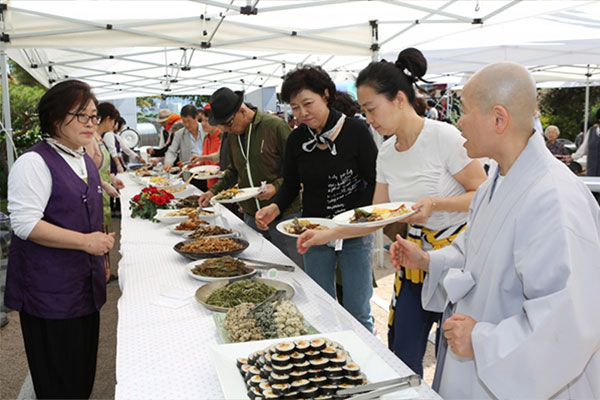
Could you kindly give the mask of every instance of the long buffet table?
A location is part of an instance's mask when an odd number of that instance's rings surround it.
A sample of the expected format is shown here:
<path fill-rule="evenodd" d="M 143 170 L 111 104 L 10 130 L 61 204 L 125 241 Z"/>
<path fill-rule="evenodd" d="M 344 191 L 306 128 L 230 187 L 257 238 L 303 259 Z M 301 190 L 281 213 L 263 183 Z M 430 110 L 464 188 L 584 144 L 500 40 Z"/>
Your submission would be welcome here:
<path fill-rule="evenodd" d="M 115 398 L 120 399 L 166 399 L 187 398 L 220 399 L 225 397 L 209 349 L 221 343 L 211 313 L 192 297 L 202 282 L 190 278 L 183 267 L 191 261 L 174 252 L 172 246 L 183 239 L 168 230 L 165 225 L 131 217 L 127 201 L 141 190 L 142 186 L 134 182 L 128 174 L 120 174 L 126 186 L 122 191 L 121 253 L 122 258 L 119 264 L 119 284 L 123 294 L 118 303 L 117 353 L 116 358 L 116 384 Z M 310 323 L 325 336 L 329 332 L 353 330 L 366 345 L 401 377 L 413 372 L 302 271 L 297 267 L 294 272 L 277 272 L 277 279 L 291 284 L 296 292 L 292 300 Z M 293 264 L 283 253 L 222 206 L 223 215 L 231 229 L 241 232 L 251 244 L 240 256 L 246 258 L 286 264 Z M 190 297 L 188 303 L 178 308 L 159 303 L 167 292 Z M 438 395 L 424 383 L 417 390 L 419 399 L 439 399 Z"/>

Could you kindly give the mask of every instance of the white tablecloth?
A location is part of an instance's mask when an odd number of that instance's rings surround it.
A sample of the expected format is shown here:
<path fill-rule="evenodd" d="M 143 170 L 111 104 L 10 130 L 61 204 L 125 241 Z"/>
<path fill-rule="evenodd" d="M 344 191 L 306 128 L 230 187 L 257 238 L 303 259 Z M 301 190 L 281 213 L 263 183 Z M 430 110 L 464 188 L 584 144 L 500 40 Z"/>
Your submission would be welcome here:
<path fill-rule="evenodd" d="M 189 261 L 171 249 L 182 238 L 166 230 L 166 225 L 131 217 L 127 201 L 142 189 L 126 174 L 120 174 L 127 187 L 121 191 L 122 214 L 121 233 L 121 260 L 119 264 L 119 284 L 123 294 L 118 303 L 119 316 L 117 334 L 116 379 L 117 383 L 115 397 L 119 399 L 176 399 L 183 398 L 216 399 L 223 398 L 221 385 L 209 354 L 209 348 L 220 343 L 211 312 L 191 298 L 189 304 L 177 309 L 151 304 L 170 288 L 193 295 L 202 282 L 192 279 L 186 273 L 184 267 Z M 297 267 L 295 272 L 278 272 L 277 279 L 290 283 L 296 291 L 293 301 L 311 324 L 322 333 L 346 330 L 354 330 L 363 341 L 402 377 L 413 372 L 405 365 L 301 270 Z M 251 246 L 240 255 L 247 258 L 289 264 L 293 263 L 274 246 L 225 209 L 224 216 L 231 228 L 244 234 Z M 421 399 L 440 399 L 433 390 L 424 384 L 417 390 Z"/>

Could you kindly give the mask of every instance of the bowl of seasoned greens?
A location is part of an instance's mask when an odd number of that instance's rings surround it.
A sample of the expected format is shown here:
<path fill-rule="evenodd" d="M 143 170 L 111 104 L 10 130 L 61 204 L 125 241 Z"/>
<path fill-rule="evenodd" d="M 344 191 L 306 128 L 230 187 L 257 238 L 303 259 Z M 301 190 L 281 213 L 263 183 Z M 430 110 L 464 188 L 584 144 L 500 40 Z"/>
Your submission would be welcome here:
<path fill-rule="evenodd" d="M 224 256 L 222 257 L 210 258 L 203 260 L 195 261 L 187 264 L 186 268 L 188 275 L 195 279 L 207 282 L 211 282 L 221 280 L 227 280 L 236 277 L 249 277 L 257 271 L 253 268 L 246 266 L 245 262 L 229 256 Z"/>
<path fill-rule="evenodd" d="M 287 283 L 275 280 L 259 278 L 254 280 L 250 279 L 237 280 L 230 283 L 230 280 L 222 280 L 209 283 L 201 287 L 196 291 L 195 296 L 197 301 L 207 308 L 213 311 L 226 312 L 231 308 L 243 303 L 252 303 L 257 304 L 263 301 L 277 290 L 284 290 L 286 293 L 285 298 L 289 300 L 294 296 L 294 289 Z"/>

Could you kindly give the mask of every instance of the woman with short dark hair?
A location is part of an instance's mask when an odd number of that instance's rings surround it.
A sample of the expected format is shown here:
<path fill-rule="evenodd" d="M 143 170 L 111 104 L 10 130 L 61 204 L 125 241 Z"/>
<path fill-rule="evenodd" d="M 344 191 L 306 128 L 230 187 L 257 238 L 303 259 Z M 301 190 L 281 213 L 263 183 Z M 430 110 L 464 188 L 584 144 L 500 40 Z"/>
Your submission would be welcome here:
<path fill-rule="evenodd" d="M 113 104 L 106 102 L 98 104 L 98 115 L 100 119 L 98 127 L 98 133 L 100 136 L 110 155 L 110 172 L 115 175 L 124 172 L 124 165 L 120 157 L 121 150 L 120 143 L 116 141 L 114 132 L 115 126 L 120 117 L 120 113 Z"/>
<path fill-rule="evenodd" d="M 283 182 L 274 199 L 274 203 L 263 208 L 256 213 L 256 224 L 264 229 L 296 198 L 302 186 L 303 216 L 329 218 L 346 211 L 371 203 L 375 181 L 375 164 L 377 149 L 367 125 L 361 120 L 346 116 L 331 106 L 335 103 L 336 90 L 335 85 L 327 73 L 319 67 L 304 66 L 287 74 L 282 86 L 282 99 L 290 104 L 294 115 L 301 124 L 290 135 L 287 142 L 284 161 Z M 374 330 L 369 301 L 372 293 L 373 236 L 369 234 L 363 237 L 340 241 L 336 244 L 315 246 L 304 254 L 305 271 L 335 299 L 336 264 L 340 265 L 343 284 L 343 306 L 370 331 Z"/>
<path fill-rule="evenodd" d="M 13 165 L 8 180 L 8 207 L 14 232 L 11 243 L 7 274 L 5 305 L 19 312 L 26 353 L 37 398 L 89 398 L 94 384 L 99 331 L 99 310 L 106 300 L 106 275 L 104 256 L 114 245 L 113 234 L 103 234 L 102 229 L 102 192 L 100 176 L 92 159 L 85 153 L 84 148 L 92 139 L 98 120 L 95 97 L 88 85 L 79 81 L 71 80 L 56 84 L 41 98 L 38 109 L 44 140 L 27 150 Z"/>

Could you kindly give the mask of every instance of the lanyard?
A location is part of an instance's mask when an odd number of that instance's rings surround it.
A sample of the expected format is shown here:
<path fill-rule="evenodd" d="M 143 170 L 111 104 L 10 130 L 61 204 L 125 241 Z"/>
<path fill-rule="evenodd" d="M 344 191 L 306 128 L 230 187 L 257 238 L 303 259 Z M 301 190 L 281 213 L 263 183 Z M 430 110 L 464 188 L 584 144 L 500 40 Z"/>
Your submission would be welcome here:
<path fill-rule="evenodd" d="M 244 152 L 243 146 L 241 142 L 240 135 L 237 135 L 237 138 L 241 153 L 246 162 L 246 166 L 250 185 L 250 187 L 254 187 L 251 171 L 249 159 L 250 146 L 250 142 L 253 125 L 252 122 L 249 126 L 248 136 L 246 140 L 246 151 Z M 260 210 L 260 205 L 258 200 L 255 196 L 256 207 L 257 205 L 257 210 Z"/>

